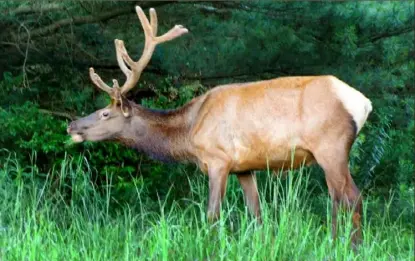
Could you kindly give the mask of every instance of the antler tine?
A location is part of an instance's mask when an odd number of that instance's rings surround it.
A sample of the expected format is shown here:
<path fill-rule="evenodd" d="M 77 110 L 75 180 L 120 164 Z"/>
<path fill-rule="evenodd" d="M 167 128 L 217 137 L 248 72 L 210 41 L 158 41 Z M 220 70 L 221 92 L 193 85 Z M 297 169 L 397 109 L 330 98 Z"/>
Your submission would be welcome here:
<path fill-rule="evenodd" d="M 156 36 L 157 34 L 158 25 L 158 21 L 156 12 L 154 8 L 150 8 L 150 22 L 152 30 L 153 35 Z"/>
<path fill-rule="evenodd" d="M 152 27 L 141 7 L 137 6 L 136 7 L 136 12 L 143 28 L 145 36 L 145 43 L 147 46 L 147 43 L 151 43 L 155 35 L 152 30 Z"/>
<path fill-rule="evenodd" d="M 115 79 L 113 79 L 113 88 L 119 88 L 119 84 L 117 80 Z"/>
<path fill-rule="evenodd" d="M 123 54 L 128 52 L 126 52 L 124 44 L 122 40 L 115 39 L 116 54 L 117 60 L 118 63 L 120 68 L 123 72 L 127 78 L 131 75 L 131 71 L 126 65 L 123 58 Z"/>
<path fill-rule="evenodd" d="M 91 67 L 89 70 L 90 77 L 93 83 L 99 88 L 106 92 L 110 95 L 112 95 L 113 91 L 111 87 L 110 87 L 104 82 L 102 80 L 99 75 L 95 73 L 93 68 Z"/>
<path fill-rule="evenodd" d="M 169 41 L 182 35 L 188 32 L 188 29 L 185 28 L 181 25 L 176 25 L 166 33 L 163 35 L 155 38 L 157 44 L 160 43 L 164 42 Z"/>

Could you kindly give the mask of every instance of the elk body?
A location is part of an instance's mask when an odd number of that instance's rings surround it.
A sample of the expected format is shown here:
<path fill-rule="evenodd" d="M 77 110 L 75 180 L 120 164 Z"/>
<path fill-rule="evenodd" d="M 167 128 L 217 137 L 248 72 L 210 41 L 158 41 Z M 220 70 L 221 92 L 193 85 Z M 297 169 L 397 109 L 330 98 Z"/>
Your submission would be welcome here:
<path fill-rule="evenodd" d="M 364 124 L 372 109 L 371 102 L 364 95 L 333 76 L 284 77 L 270 80 L 239 84 L 231 84 L 216 87 L 204 94 L 195 98 L 181 108 L 169 111 L 156 111 L 142 107 L 125 98 L 124 94 L 136 85 L 142 71 L 148 63 L 155 48 L 156 44 L 171 40 L 187 32 L 182 26 L 176 26 L 164 35 L 157 37 L 157 17 L 154 9 L 150 9 L 150 23 L 140 7 L 135 7 L 146 37 L 144 51 L 139 61 L 135 62 L 129 57 L 122 41 L 115 40 L 117 60 L 127 79 L 121 88 L 114 79 L 112 88 L 105 84 L 91 67 L 90 76 L 95 85 L 108 93 L 113 98 L 110 105 L 70 124 L 67 130 L 75 142 L 110 140 L 118 141 L 160 160 L 185 160 L 195 162 L 209 178 L 209 192 L 208 215 L 212 220 L 219 216 L 221 202 L 224 196 L 228 176 L 231 172 L 236 174 L 243 189 L 248 207 L 260 221 L 259 197 L 253 171 L 268 168 L 278 170 L 282 168 L 297 167 L 304 163 L 309 164 L 316 162 L 323 168 L 333 205 L 333 224 L 335 224 L 337 211 L 340 204 L 353 211 L 353 223 L 356 231 L 353 235 L 354 239 L 360 238 L 361 200 L 360 193 L 351 176 L 348 165 L 349 152 L 356 136 Z"/>

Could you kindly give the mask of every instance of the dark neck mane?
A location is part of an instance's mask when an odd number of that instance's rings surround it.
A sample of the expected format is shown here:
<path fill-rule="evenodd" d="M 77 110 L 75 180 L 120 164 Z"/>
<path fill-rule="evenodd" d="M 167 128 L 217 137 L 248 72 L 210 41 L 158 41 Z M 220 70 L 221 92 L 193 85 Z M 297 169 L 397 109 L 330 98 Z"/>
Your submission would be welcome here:
<path fill-rule="evenodd" d="M 130 105 L 132 110 L 132 123 L 135 117 L 139 118 L 143 125 L 131 124 L 131 128 L 126 135 L 121 135 L 118 140 L 128 146 L 135 148 L 139 151 L 144 153 L 155 159 L 167 162 L 182 160 L 187 160 L 191 158 L 188 139 L 191 125 L 188 121 L 188 114 L 192 106 L 191 102 L 180 108 L 173 110 L 157 110 L 145 108 L 139 105 L 133 104 L 131 101 Z M 138 134 L 141 129 L 145 129 L 144 133 Z"/>
<path fill-rule="evenodd" d="M 192 106 L 194 102 L 192 101 L 179 108 L 175 109 L 164 110 L 158 109 L 154 109 L 146 108 L 136 104 L 132 103 L 129 103 L 132 107 L 136 114 L 149 120 L 150 121 L 165 123 L 168 121 L 174 120 L 177 118 L 183 118 Z"/>

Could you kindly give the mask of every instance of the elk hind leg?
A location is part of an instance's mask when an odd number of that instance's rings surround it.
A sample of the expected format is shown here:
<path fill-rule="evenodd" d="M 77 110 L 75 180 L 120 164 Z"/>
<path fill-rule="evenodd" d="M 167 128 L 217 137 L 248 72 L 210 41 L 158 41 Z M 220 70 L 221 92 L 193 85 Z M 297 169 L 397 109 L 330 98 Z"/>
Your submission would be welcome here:
<path fill-rule="evenodd" d="M 362 204 L 362 198 L 359 190 L 355 184 L 350 173 L 348 165 L 348 151 L 343 153 L 335 152 L 327 150 L 323 153 L 314 153 L 319 164 L 324 169 L 326 180 L 333 205 L 332 212 L 332 219 L 333 237 L 336 238 L 337 215 L 339 208 L 345 208 L 352 213 L 353 230 L 351 236 L 352 243 L 355 245 L 361 241 L 361 226 Z"/>

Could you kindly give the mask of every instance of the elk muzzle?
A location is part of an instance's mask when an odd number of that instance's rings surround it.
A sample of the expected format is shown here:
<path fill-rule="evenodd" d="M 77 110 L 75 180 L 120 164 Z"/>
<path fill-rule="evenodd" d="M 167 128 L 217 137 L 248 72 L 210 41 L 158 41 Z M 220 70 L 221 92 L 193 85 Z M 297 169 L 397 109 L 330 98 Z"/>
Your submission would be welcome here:
<path fill-rule="evenodd" d="M 72 122 L 68 125 L 67 130 L 68 134 L 71 135 L 73 141 L 77 143 L 81 142 L 85 140 L 86 140 L 86 136 L 88 129 L 89 129 L 97 123 L 98 119 L 96 113 L 93 113 L 85 117 Z"/>
<path fill-rule="evenodd" d="M 79 130 L 78 129 L 76 121 L 73 121 L 68 125 L 67 132 L 70 136 L 71 134 L 72 141 L 78 143 L 82 142 L 84 140 L 83 133 Z"/>

